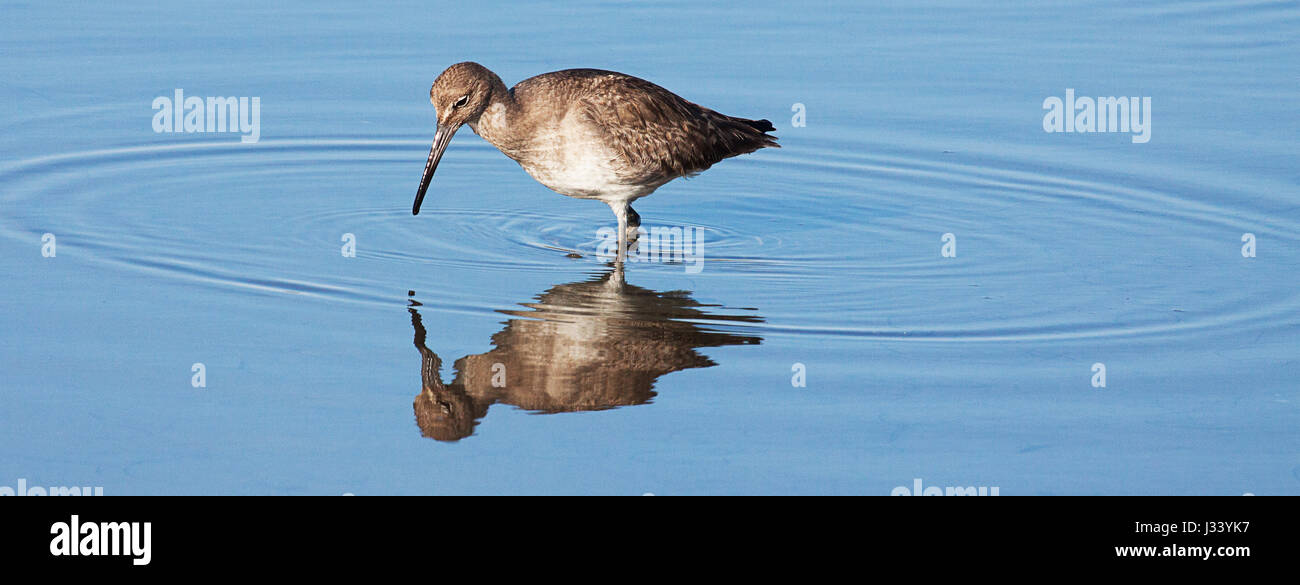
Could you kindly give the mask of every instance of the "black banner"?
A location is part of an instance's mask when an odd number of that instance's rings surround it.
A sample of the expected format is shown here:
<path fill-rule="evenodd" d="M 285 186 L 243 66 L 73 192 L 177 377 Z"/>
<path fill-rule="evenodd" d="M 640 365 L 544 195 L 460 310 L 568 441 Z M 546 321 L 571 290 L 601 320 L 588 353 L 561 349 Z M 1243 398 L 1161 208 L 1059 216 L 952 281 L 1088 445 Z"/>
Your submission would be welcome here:
<path fill-rule="evenodd" d="M 180 572 L 213 563 L 292 565 L 306 559 L 328 560 L 328 567 L 370 566 L 378 562 L 405 563 L 423 558 L 447 560 L 508 553 L 503 548 L 519 547 L 517 554 L 543 559 L 561 555 L 640 555 L 672 550 L 671 558 L 729 550 L 769 562 L 790 562 L 811 554 L 832 561 L 846 550 L 896 562 L 922 563 L 929 572 L 956 561 L 969 568 L 1049 562 L 1081 567 L 1166 571 L 1235 570 L 1288 563 L 1295 549 L 1292 506 L 1281 498 L 880 498 L 733 499 L 705 501 L 662 497 L 615 501 L 544 501 L 520 498 L 488 502 L 422 498 L 192 498 L 1 498 L 0 509 L 9 520 L 0 542 L 8 566 L 47 570 L 107 570 L 127 574 Z"/>

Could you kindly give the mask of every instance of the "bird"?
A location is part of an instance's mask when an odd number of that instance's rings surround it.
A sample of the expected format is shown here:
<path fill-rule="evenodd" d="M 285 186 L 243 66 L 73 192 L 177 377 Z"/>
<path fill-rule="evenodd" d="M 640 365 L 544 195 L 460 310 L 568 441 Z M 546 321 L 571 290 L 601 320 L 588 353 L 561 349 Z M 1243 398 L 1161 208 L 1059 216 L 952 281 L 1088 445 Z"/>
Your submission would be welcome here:
<path fill-rule="evenodd" d="M 764 341 L 749 326 L 766 322 L 763 317 L 748 310 L 736 311 L 692 299 L 690 291 L 657 291 L 626 283 L 623 265 L 615 264 L 612 268 L 581 281 L 556 285 L 521 305 L 527 309 L 501 310 L 511 318 L 491 338 L 491 350 L 465 356 L 453 362 L 454 377 L 444 383 L 441 357 L 428 347 L 429 332 L 419 311 L 423 305 L 412 299 L 408 308 L 414 329 L 414 343 L 421 356 L 421 389 L 414 399 L 414 414 L 422 435 L 441 441 L 457 441 L 473 434 L 475 427 L 493 404 L 508 404 L 536 413 L 588 412 L 649 403 L 657 394 L 653 389 L 659 378 L 672 372 L 718 365 L 698 349 L 742 345 L 759 345 Z M 436 325 L 430 326 L 436 336 L 440 331 Z"/>
<path fill-rule="evenodd" d="M 442 71 L 430 88 L 430 101 L 436 111 L 437 123 L 434 138 L 412 209 L 417 216 L 436 169 L 454 134 L 465 125 L 518 164 L 533 178 L 551 190 L 570 197 L 604 201 L 618 219 L 618 261 L 625 257 L 629 241 L 634 240 L 641 220 L 631 204 L 674 179 L 696 175 L 724 159 L 769 147 L 780 148 L 771 122 L 729 116 L 695 104 L 651 82 L 630 75 L 599 69 L 566 69 L 527 78 L 509 89 L 498 75 L 476 62 L 459 62 Z"/>

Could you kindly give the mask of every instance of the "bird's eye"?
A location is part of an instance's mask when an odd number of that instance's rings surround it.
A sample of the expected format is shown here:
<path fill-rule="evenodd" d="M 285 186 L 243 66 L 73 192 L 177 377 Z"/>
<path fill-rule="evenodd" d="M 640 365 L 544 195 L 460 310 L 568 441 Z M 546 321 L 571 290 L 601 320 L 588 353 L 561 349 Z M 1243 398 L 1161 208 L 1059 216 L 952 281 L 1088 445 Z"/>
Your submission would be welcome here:
<path fill-rule="evenodd" d="M 467 104 L 469 96 L 467 95 L 457 100 L 454 104 L 452 108 L 457 108 L 465 106 Z"/>

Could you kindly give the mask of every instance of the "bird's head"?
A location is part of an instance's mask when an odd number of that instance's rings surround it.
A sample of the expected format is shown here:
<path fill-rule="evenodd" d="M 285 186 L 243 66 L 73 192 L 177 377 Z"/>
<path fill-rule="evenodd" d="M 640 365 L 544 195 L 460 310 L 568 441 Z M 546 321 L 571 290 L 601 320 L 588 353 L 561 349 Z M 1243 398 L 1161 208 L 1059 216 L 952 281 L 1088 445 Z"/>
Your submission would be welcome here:
<path fill-rule="evenodd" d="M 418 213 L 432 177 L 443 153 L 457 130 L 466 123 L 476 123 L 491 102 L 494 90 L 504 85 L 496 75 L 481 65 L 471 62 L 462 62 L 448 67 L 435 81 L 430 90 L 430 102 L 435 107 L 437 118 L 437 127 L 433 143 L 412 210 L 414 215 Z"/>

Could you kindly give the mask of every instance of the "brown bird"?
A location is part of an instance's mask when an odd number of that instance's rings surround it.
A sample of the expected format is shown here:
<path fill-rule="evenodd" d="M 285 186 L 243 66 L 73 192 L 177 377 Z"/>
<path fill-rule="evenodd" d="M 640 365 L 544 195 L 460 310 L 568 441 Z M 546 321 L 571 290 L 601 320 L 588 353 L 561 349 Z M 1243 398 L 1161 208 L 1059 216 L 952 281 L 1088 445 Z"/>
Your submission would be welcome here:
<path fill-rule="evenodd" d="M 687 291 L 660 292 L 625 283 L 622 266 L 616 264 L 613 269 L 592 279 L 554 286 L 524 305 L 528 310 L 500 311 L 511 317 L 502 330 L 491 336 L 492 350 L 456 359 L 453 379 L 445 383 L 441 377 L 442 359 L 427 346 L 428 334 L 415 301 L 408 307 L 415 333 L 414 343 L 421 356 L 422 389 L 413 402 L 416 421 L 424 436 L 452 442 L 468 436 L 493 404 L 509 404 L 537 413 L 586 412 L 648 403 L 657 395 L 653 389 L 659 378 L 675 371 L 715 366 L 715 362 L 697 349 L 762 343 L 760 336 L 742 334 L 744 325 L 764 322 L 760 315 L 731 311 L 692 299 Z"/>
<path fill-rule="evenodd" d="M 534 179 L 558 193 L 572 197 L 601 200 L 610 206 L 619 222 L 619 259 L 624 257 L 629 239 L 634 237 L 641 220 L 630 204 L 677 177 L 696 175 L 721 160 L 767 147 L 778 147 L 771 122 L 727 116 L 691 102 L 649 81 L 615 72 L 592 69 L 570 69 L 534 76 L 508 89 L 499 76 L 476 62 L 463 62 L 450 66 L 436 79 L 429 93 L 437 113 L 437 130 L 412 210 L 417 215 L 438 163 L 455 132 L 464 124 L 523 167 Z"/>

